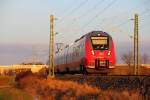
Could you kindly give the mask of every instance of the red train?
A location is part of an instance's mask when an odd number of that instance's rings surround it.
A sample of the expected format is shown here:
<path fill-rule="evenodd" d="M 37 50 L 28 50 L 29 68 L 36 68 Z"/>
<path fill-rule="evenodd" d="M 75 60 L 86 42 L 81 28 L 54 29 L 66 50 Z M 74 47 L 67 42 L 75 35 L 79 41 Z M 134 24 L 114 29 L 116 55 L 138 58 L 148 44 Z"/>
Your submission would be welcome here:
<path fill-rule="evenodd" d="M 110 69 L 114 68 L 115 62 L 115 53 L 114 44 L 112 38 L 108 33 L 100 31 L 93 31 L 84 35 L 80 38 L 75 41 L 73 45 L 69 46 L 66 46 L 62 51 L 55 54 L 55 72 L 84 72 L 89 73 L 94 72 L 107 73 Z"/>

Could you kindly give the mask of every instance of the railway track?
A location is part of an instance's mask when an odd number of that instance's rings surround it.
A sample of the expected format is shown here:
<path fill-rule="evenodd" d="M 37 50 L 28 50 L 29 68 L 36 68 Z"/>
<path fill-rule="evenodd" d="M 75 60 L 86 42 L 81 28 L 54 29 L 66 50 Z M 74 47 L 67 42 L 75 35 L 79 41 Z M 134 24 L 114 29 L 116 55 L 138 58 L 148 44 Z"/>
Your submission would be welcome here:
<path fill-rule="evenodd" d="M 56 78 L 59 79 L 64 80 L 68 80 L 75 81 L 82 84 L 86 83 L 93 86 L 97 87 L 104 90 L 109 89 L 117 90 L 122 91 L 120 90 L 125 90 L 125 89 L 130 91 L 133 90 L 139 90 L 140 92 L 144 97 L 148 97 L 150 100 L 150 75 L 108 75 L 110 76 L 100 75 L 95 74 L 93 75 L 84 75 L 78 74 L 74 75 L 70 75 L 67 74 L 67 75 L 60 76 L 62 75 L 56 75 Z"/>

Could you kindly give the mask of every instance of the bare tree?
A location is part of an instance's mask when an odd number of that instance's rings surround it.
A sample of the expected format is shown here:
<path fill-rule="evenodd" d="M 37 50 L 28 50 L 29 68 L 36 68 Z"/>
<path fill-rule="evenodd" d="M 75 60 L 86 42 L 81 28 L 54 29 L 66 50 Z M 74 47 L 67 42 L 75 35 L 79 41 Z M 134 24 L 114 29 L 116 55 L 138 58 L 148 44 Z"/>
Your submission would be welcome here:
<path fill-rule="evenodd" d="M 121 56 L 122 61 L 125 63 L 130 67 L 133 62 L 133 54 L 130 50 L 129 52 L 125 53 Z"/>
<path fill-rule="evenodd" d="M 144 64 L 148 63 L 149 57 L 146 53 L 144 53 L 141 58 L 141 63 Z"/>

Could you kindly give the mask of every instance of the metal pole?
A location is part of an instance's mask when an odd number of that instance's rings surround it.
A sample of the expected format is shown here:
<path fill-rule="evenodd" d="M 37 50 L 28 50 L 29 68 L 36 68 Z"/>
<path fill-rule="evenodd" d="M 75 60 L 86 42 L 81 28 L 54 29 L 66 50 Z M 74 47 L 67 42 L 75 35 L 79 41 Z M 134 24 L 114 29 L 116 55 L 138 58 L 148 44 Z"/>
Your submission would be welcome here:
<path fill-rule="evenodd" d="M 136 23 L 137 35 L 137 76 L 139 73 L 140 62 L 140 58 L 139 45 L 139 35 L 138 22 L 138 15 L 136 13 L 135 17 L 136 15 Z"/>
<path fill-rule="evenodd" d="M 139 63 L 139 45 L 138 32 L 138 16 L 139 15 L 135 14 L 134 19 L 134 74 L 137 75 L 138 75 Z"/>
<path fill-rule="evenodd" d="M 136 76 L 136 34 L 135 21 L 135 17 L 134 19 L 134 73 Z"/>
<path fill-rule="evenodd" d="M 50 37 L 49 50 L 49 76 L 55 77 L 54 76 L 54 18 L 52 14 L 50 17 Z"/>

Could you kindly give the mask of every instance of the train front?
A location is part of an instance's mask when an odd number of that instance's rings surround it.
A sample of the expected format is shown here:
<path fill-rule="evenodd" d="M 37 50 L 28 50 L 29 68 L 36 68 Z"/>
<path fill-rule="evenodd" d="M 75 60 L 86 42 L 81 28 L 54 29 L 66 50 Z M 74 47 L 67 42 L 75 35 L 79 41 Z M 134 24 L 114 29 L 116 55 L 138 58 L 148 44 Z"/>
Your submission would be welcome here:
<path fill-rule="evenodd" d="M 88 72 L 93 71 L 91 72 L 95 71 L 102 72 L 106 72 L 110 71 L 110 69 L 114 68 L 115 61 L 115 57 L 114 44 L 111 36 L 108 34 L 104 32 L 100 31 L 96 31 L 89 33 L 89 34 L 86 40 L 86 67 Z"/>

